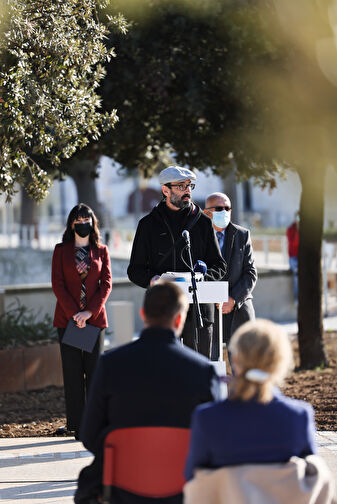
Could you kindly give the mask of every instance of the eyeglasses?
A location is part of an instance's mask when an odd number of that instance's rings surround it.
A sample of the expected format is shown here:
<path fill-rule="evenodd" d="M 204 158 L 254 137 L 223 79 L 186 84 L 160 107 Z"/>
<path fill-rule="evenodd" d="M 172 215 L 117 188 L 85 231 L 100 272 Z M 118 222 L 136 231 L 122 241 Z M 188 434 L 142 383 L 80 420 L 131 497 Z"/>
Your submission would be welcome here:
<path fill-rule="evenodd" d="M 194 183 L 186 184 L 173 184 L 169 183 L 164 185 L 170 188 L 174 187 L 179 189 L 178 190 L 182 192 L 188 189 L 193 190 L 194 190 L 195 186 L 195 184 Z"/>
<path fill-rule="evenodd" d="M 219 212 L 224 211 L 222 210 L 230 211 L 231 209 L 231 207 L 227 205 L 223 206 L 215 206 L 204 208 L 208 210 L 214 209 L 214 211 Z"/>

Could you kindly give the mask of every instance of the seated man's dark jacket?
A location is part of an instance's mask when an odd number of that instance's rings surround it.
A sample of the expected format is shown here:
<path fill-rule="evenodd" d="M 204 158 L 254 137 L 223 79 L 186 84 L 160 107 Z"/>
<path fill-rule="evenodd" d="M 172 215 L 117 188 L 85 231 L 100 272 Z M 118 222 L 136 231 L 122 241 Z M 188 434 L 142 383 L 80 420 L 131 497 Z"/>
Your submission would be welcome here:
<path fill-rule="evenodd" d="M 102 450 L 104 437 L 112 429 L 137 426 L 168 426 L 189 428 L 190 424 L 191 414 L 196 405 L 219 398 L 219 384 L 213 366 L 207 359 L 182 345 L 171 330 L 159 328 L 149 328 L 144 330 L 136 341 L 103 354 L 100 358 L 91 387 L 88 401 L 83 420 L 80 437 L 85 447 L 96 456 L 92 465 L 85 468 L 81 471 L 75 502 L 80 502 L 84 496 L 97 494 L 100 490 L 102 471 Z M 162 499 L 147 499 L 125 492 L 116 490 L 116 503 L 144 504 L 149 502 L 182 503 L 182 497 Z"/>

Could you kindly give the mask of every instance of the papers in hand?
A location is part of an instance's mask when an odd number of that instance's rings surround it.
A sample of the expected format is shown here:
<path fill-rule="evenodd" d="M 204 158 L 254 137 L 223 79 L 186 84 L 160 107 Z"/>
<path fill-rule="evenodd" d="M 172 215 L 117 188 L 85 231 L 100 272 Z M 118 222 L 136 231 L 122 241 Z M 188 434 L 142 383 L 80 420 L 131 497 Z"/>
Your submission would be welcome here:
<path fill-rule="evenodd" d="M 70 319 L 67 325 L 62 341 L 62 343 L 84 350 L 91 353 L 92 352 L 98 337 L 101 330 L 100 328 L 91 325 L 87 323 L 85 327 L 81 328 L 78 327 L 73 319 Z"/>

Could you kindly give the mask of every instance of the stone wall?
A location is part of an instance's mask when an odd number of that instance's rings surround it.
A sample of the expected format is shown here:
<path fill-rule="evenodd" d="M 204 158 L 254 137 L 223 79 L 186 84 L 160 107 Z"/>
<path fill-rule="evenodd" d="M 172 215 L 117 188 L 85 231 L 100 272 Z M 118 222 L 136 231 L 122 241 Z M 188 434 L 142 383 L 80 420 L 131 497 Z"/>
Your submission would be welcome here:
<path fill-rule="evenodd" d="M 292 278 L 290 273 L 286 271 L 263 271 L 259 273 L 259 278 L 254 293 L 254 304 L 257 316 L 270 319 L 277 322 L 293 321 L 296 320 L 296 309 L 293 298 L 292 283 Z M 8 310 L 11 305 L 17 300 L 22 304 L 35 311 L 38 312 L 38 318 L 43 317 L 46 312 L 53 317 L 56 301 L 50 283 L 43 284 L 8 286 L 4 288 L 4 309 Z M 119 313 L 108 304 L 111 302 L 121 302 L 132 303 L 133 307 L 133 325 L 136 332 L 142 329 L 142 322 L 139 315 L 139 310 L 142 304 L 144 293 L 144 289 L 134 285 L 126 278 L 114 278 L 112 290 L 107 303 L 107 309 L 110 323 L 113 324 L 112 318 L 114 313 Z"/>
<path fill-rule="evenodd" d="M 51 279 L 51 267 L 53 251 L 49 250 L 41 250 L 29 248 L 17 247 L 19 248 L 0 249 L 0 287 L 10 285 L 19 285 L 40 283 L 48 283 Z M 112 277 L 122 277 L 126 276 L 126 271 L 129 261 L 128 259 L 121 259 L 113 258 L 111 261 Z"/>

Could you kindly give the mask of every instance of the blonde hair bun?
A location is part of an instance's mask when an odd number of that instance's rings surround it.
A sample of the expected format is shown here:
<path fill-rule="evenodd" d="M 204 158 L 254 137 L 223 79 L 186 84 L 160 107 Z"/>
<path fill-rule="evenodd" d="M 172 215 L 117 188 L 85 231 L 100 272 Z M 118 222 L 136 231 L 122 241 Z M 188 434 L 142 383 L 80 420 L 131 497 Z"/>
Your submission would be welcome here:
<path fill-rule="evenodd" d="M 248 400 L 254 397 L 261 402 L 266 402 L 272 399 L 272 388 L 273 384 L 280 384 L 292 365 L 292 351 L 288 336 L 280 326 L 266 319 L 257 319 L 245 323 L 235 332 L 230 342 L 229 349 L 232 355 L 232 359 L 234 364 L 234 368 L 239 370 L 236 374 L 232 388 L 232 397 L 244 400 Z"/>

